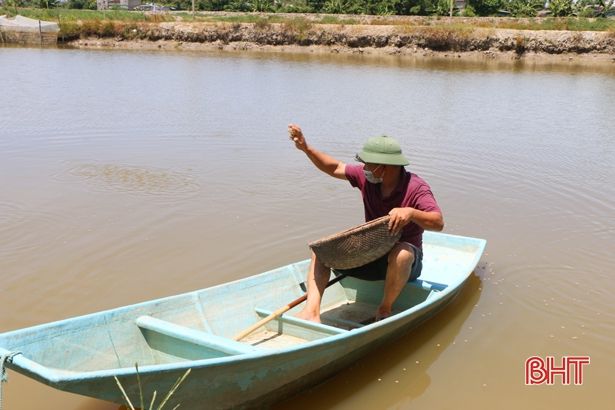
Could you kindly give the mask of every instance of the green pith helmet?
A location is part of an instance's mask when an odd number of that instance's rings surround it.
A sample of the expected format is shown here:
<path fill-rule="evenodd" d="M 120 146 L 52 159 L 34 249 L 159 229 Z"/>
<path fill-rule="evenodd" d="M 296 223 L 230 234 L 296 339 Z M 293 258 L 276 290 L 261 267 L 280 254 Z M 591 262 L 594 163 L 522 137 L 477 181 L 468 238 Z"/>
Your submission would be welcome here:
<path fill-rule="evenodd" d="M 384 135 L 382 136 L 372 137 L 365 143 L 361 152 L 356 155 L 356 160 L 367 163 L 404 166 L 409 164 L 409 162 L 403 154 L 399 143 L 393 138 Z"/>

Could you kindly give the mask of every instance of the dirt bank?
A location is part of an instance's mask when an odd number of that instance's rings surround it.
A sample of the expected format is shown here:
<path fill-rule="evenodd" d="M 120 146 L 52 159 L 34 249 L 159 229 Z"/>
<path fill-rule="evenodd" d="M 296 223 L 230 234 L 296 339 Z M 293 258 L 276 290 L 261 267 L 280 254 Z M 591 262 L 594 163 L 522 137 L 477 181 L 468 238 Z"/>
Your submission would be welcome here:
<path fill-rule="evenodd" d="M 436 55 L 463 58 L 547 59 L 560 61 L 615 62 L 615 32 L 603 32 L 539 30 L 522 30 L 495 28 L 439 27 L 406 25 L 340 24 L 313 24 L 306 20 L 301 20 L 297 23 L 196 23 L 174 22 L 130 24 L 117 23 L 112 27 L 107 27 L 100 33 L 89 33 L 88 37 L 65 41 L 69 46 L 81 48 L 102 48 L 195 50 L 272 51 L 367 54 L 386 55 Z"/>

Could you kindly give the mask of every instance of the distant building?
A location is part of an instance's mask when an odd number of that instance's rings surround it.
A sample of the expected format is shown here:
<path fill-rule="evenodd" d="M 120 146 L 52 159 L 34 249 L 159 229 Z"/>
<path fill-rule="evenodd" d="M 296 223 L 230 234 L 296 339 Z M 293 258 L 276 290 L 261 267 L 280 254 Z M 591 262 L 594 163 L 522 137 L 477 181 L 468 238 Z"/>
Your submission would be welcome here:
<path fill-rule="evenodd" d="M 97 10 L 106 10 L 116 8 L 131 10 L 140 5 L 142 0 L 97 0 Z"/>

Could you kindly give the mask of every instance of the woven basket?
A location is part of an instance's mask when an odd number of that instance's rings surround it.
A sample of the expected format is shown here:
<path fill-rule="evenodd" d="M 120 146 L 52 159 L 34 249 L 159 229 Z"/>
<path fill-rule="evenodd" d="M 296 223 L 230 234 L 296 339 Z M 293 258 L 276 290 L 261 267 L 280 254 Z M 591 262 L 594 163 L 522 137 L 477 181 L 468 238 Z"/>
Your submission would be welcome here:
<path fill-rule="evenodd" d="M 334 269 L 349 269 L 362 266 L 379 258 L 388 253 L 399 239 L 402 234 L 392 235 L 388 228 L 389 216 L 385 216 L 366 223 L 310 243 L 309 245 L 319 259 L 324 265 Z"/>

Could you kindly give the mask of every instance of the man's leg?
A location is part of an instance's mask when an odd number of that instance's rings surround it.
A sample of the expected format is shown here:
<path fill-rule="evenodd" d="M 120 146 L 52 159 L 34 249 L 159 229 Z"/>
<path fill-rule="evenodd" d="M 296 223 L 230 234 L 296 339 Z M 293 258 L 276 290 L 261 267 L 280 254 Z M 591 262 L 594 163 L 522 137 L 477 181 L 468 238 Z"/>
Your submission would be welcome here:
<path fill-rule="evenodd" d="M 408 243 L 402 242 L 398 242 L 388 254 L 388 264 L 385 282 L 384 293 L 382 301 L 376 313 L 376 320 L 383 319 L 391 315 L 393 304 L 410 278 L 411 269 L 415 258 L 414 251 Z"/>
<path fill-rule="evenodd" d="M 308 320 L 320 323 L 320 309 L 321 299 L 331 274 L 330 268 L 327 267 L 319 261 L 315 254 L 312 251 L 312 258 L 306 281 L 307 283 L 307 301 L 304 309 L 296 316 L 302 319 Z"/>

